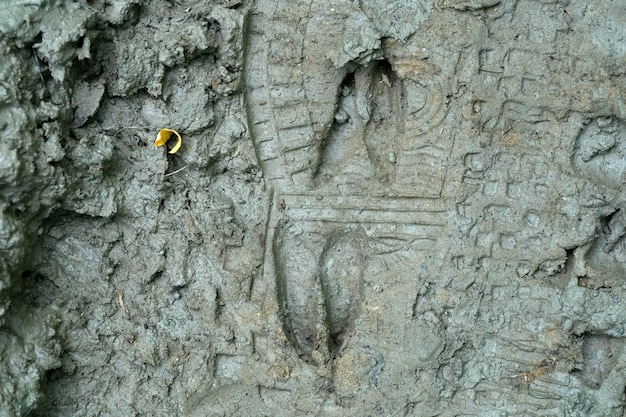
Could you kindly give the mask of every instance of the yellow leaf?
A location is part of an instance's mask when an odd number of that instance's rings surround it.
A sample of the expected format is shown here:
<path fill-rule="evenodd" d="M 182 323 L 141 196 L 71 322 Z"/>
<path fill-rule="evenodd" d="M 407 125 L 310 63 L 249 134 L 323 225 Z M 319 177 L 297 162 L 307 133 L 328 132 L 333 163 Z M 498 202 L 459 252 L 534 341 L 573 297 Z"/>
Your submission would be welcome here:
<path fill-rule="evenodd" d="M 168 153 L 172 154 L 176 153 L 180 148 L 182 143 L 182 139 L 179 133 L 172 129 L 165 128 L 160 130 L 154 143 L 156 148 L 165 145 L 168 140 L 169 140 L 173 134 L 177 137 L 177 142 L 173 148 Z"/>

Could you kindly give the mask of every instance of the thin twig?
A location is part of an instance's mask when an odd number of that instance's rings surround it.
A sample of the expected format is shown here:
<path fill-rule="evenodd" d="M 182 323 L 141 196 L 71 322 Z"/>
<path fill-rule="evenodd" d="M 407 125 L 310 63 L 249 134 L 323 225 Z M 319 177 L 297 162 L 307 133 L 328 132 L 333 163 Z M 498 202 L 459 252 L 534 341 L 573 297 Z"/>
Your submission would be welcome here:
<path fill-rule="evenodd" d="M 37 55 L 35 49 L 33 49 L 33 53 L 34 57 L 39 73 L 41 80 L 45 87 L 45 81 L 42 72 Z"/>
<path fill-rule="evenodd" d="M 186 165 L 181 168 L 177 170 L 167 174 L 164 174 L 163 178 L 164 177 L 168 177 L 176 174 L 182 171 L 188 167 L 188 165 Z"/>

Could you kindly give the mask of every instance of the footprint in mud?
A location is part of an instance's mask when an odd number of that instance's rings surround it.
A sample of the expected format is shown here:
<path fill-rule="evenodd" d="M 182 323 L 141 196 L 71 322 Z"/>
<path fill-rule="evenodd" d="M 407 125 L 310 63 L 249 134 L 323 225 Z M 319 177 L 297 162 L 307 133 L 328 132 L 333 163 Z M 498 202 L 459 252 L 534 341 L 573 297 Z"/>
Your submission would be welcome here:
<path fill-rule="evenodd" d="M 431 7 L 418 7 L 410 13 L 402 13 L 403 7 L 380 11 L 363 2 L 365 12 L 349 1 L 338 2 L 330 9 L 324 1 L 289 2 L 290 14 L 285 14 L 286 2 L 256 2 L 251 14 L 246 53 L 246 106 L 250 131 L 264 176 L 273 193 L 266 236 L 265 270 L 276 282 L 279 309 L 286 337 L 303 359 L 322 366 L 341 354 L 354 330 L 363 296 L 363 274 L 374 246 L 386 241 L 391 246 L 420 245 L 421 250 L 433 247 L 445 224 L 442 194 L 446 173 L 444 161 L 451 152 L 452 136 L 441 131 L 432 137 L 428 134 L 441 125 L 448 113 L 446 76 L 455 61 L 444 56 L 420 56 L 417 49 L 403 41 L 409 34 L 394 33 L 384 17 L 393 12 L 416 27 L 428 17 Z"/>

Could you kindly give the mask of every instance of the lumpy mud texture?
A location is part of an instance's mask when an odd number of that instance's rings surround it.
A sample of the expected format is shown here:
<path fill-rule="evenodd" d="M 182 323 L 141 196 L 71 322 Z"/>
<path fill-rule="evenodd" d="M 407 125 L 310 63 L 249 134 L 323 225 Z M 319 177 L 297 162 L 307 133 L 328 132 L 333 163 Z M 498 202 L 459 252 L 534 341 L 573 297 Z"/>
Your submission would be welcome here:
<path fill-rule="evenodd" d="M 42 416 L 625 416 L 626 410 L 626 10 L 622 1 L 540 0 L 279 1 L 5 0 L 0 12 L 0 417 Z M 159 129 L 176 129 L 184 138 L 177 154 L 152 145 Z"/>

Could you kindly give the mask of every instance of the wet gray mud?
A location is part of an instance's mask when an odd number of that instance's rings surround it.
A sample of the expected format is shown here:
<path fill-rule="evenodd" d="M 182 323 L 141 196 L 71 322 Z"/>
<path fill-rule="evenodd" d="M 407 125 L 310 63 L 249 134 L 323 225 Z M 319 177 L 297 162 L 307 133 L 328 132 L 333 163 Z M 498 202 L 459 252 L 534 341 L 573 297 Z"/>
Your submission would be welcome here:
<path fill-rule="evenodd" d="M 277 1 L 5 0 L 0 11 L 0 316 L 0 416 L 130 416 L 624 416 L 626 398 L 626 11 L 623 2 L 568 0 Z M 182 134 L 182 146 L 176 154 L 152 144 L 161 128 L 175 129 Z"/>

